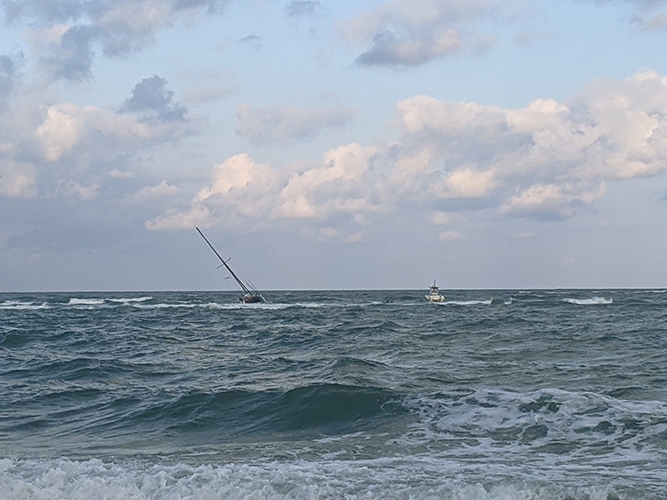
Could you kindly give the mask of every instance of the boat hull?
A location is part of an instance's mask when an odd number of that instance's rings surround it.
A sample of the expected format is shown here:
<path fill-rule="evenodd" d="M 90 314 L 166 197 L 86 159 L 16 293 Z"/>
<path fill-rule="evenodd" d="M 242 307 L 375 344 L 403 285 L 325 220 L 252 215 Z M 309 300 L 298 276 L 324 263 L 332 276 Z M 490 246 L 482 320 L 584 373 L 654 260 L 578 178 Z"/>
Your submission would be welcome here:
<path fill-rule="evenodd" d="M 239 298 L 240 302 L 248 304 L 251 303 L 264 303 L 265 299 L 260 295 L 247 294 Z"/>

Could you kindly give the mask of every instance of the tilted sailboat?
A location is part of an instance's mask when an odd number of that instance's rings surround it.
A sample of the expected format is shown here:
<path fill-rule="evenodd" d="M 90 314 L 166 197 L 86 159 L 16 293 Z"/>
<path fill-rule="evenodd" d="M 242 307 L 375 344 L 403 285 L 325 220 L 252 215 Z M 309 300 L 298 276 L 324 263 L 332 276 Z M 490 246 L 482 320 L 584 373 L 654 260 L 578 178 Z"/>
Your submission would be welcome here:
<path fill-rule="evenodd" d="M 237 276 L 227 263 L 220 255 L 198 227 L 195 227 L 198 232 L 222 263 L 220 267 L 224 266 L 244 292 L 243 296 L 239 298 L 240 302 L 245 303 L 261 303 L 265 302 L 264 297 L 252 286 L 247 285 Z"/>

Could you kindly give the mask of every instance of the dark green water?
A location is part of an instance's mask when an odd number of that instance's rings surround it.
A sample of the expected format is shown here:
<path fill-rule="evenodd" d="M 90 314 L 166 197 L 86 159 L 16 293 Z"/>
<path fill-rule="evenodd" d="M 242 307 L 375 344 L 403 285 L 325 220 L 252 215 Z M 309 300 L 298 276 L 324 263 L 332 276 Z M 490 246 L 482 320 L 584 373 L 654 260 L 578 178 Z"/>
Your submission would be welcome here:
<path fill-rule="evenodd" d="M 237 305 L 235 294 L 194 292 L 0 294 L 0 498 L 406 498 L 489 499 L 667 499 L 667 293 L 658 290 L 446 291 L 446 304 L 426 304 L 423 291 L 266 292 L 267 304 Z"/>

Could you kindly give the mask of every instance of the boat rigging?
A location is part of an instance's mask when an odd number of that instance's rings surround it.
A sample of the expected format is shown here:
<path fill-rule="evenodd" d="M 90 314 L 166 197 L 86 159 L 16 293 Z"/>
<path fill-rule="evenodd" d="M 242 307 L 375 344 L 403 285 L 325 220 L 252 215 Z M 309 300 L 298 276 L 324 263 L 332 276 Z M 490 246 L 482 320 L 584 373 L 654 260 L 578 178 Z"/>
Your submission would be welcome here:
<path fill-rule="evenodd" d="M 264 297 L 251 285 L 249 286 L 242 281 L 234 272 L 227 263 L 230 259 L 225 261 L 198 227 L 195 227 L 196 230 L 212 250 L 221 262 L 221 265 L 217 268 L 224 266 L 245 294 L 238 300 L 243 303 L 261 303 L 265 302 Z"/>

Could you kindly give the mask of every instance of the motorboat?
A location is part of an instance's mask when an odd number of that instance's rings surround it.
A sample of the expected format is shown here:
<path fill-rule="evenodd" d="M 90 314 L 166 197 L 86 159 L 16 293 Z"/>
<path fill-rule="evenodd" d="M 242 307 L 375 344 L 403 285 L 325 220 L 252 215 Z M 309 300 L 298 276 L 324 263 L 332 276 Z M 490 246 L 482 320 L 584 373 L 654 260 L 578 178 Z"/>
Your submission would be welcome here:
<path fill-rule="evenodd" d="M 439 289 L 436 283 L 435 279 L 434 282 L 430 287 L 429 293 L 425 297 L 428 302 L 438 302 L 436 303 L 445 302 L 446 299 L 445 296 L 440 294 Z"/>

